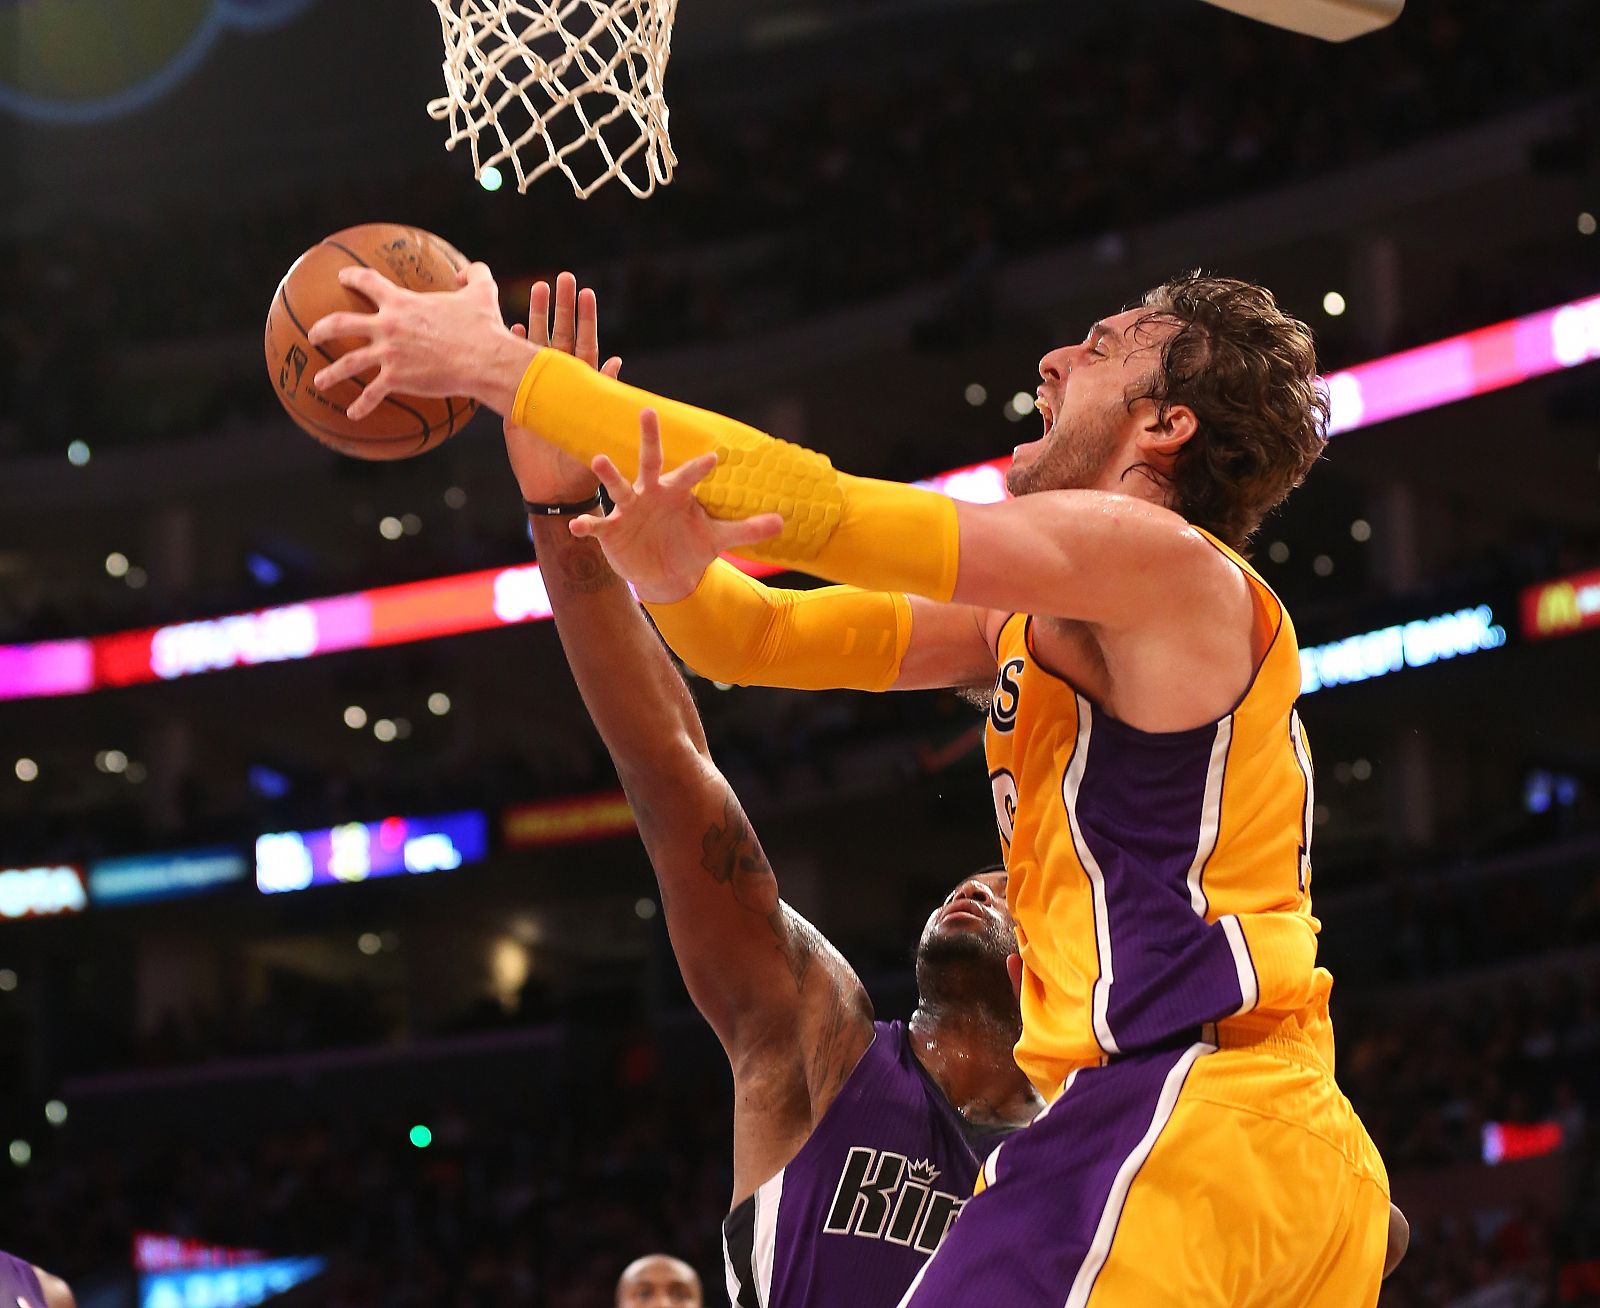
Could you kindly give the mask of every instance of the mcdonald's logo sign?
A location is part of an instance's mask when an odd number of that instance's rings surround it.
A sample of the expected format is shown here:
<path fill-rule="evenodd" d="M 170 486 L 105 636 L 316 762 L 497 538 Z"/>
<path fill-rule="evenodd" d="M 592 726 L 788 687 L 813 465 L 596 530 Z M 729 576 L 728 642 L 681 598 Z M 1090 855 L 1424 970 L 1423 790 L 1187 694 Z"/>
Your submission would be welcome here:
<path fill-rule="evenodd" d="M 1529 639 L 1544 639 L 1567 635 L 1590 628 L 1600 627 L 1600 569 L 1530 587 L 1522 593 L 1522 611 L 1524 635 Z"/>
<path fill-rule="evenodd" d="M 1542 635 L 1552 635 L 1560 632 L 1582 628 L 1582 616 L 1579 609 L 1576 588 L 1569 582 L 1557 582 L 1540 589 L 1535 618 L 1537 630 Z"/>

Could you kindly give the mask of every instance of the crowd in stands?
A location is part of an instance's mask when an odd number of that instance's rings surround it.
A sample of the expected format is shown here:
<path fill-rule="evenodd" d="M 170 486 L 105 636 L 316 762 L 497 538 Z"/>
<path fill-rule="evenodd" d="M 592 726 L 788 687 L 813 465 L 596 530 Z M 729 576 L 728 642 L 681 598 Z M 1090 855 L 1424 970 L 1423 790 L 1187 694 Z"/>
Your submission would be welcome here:
<path fill-rule="evenodd" d="M 434 736 L 397 743 L 393 753 L 354 767 L 296 756 L 267 758 L 250 770 L 211 768 L 202 754 L 187 766 L 177 792 L 177 820 L 149 798 L 150 783 L 131 785 L 118 779 L 70 807 L 40 803 L 38 794 L 12 795 L 0 859 L 86 861 L 103 857 L 216 843 L 250 845 L 261 832 L 315 829 L 392 814 L 437 814 L 475 808 L 496 815 L 507 805 L 613 790 L 617 783 L 613 767 L 561 674 L 561 703 L 530 725 L 524 741 L 515 747 L 472 743 L 472 727 L 423 720 Z M 699 679 L 694 680 L 721 766 L 755 812 L 777 805 L 816 804 L 872 789 L 912 782 L 960 762 L 974 766 L 978 714 L 954 696 L 809 695 L 779 691 L 726 697 Z M 441 753 L 454 760 L 449 767 L 436 766 Z"/>
<path fill-rule="evenodd" d="M 1334 919 L 1334 964 L 1338 972 L 1371 983 L 1410 984 L 1468 967 L 1519 963 L 1554 948 L 1579 949 L 1600 945 L 1600 872 L 1593 854 L 1543 862 L 1516 851 L 1536 851 L 1560 837 L 1560 829 L 1537 815 L 1527 815 L 1518 841 L 1503 840 L 1499 855 L 1455 856 L 1423 868 L 1391 861 L 1365 870 L 1341 866 L 1327 877 L 1333 895 L 1355 886 L 1382 888 L 1357 892 L 1359 912 L 1383 923 L 1382 934 L 1358 940 L 1353 956 L 1342 952 L 1351 942 L 1342 917 Z M 1492 875 L 1480 874 L 1485 864 L 1496 869 Z M 1584 828 L 1594 830 L 1592 817 Z M 1375 939 L 1377 948 L 1364 948 Z"/>
<path fill-rule="evenodd" d="M 1406 1001 L 1404 990 L 1372 992 L 1341 1014 L 1340 1080 L 1382 1150 L 1392 1178 L 1476 1164 L 1495 1152 L 1493 1131 L 1502 1124 L 1553 1126 L 1568 1165 L 1562 1183 L 1535 1199 L 1512 1198 L 1473 1214 L 1425 1218 L 1414 1232 L 1413 1254 L 1384 1294 L 1384 1308 L 1450 1304 L 1454 1308 L 1531 1308 L 1547 1304 L 1592 1304 L 1600 1287 L 1590 1265 L 1600 1247 L 1593 1193 L 1599 1156 L 1589 1125 L 1600 1102 L 1600 970 L 1592 957 L 1584 971 L 1550 968 L 1519 977 L 1491 976 L 1468 986 L 1440 990 L 1427 1002 Z"/>
<path fill-rule="evenodd" d="M 594 1053 L 565 1086 L 523 1089 L 513 1102 L 485 1106 L 463 1085 L 463 1099 L 385 1108 L 321 1103 L 262 1124 L 228 1120 L 226 1085 L 193 1117 L 199 1126 L 99 1132 L 92 1141 L 59 1140 L 42 1149 L 32 1171 L 0 1192 L 0 1220 L 7 1246 L 85 1286 L 126 1275 L 132 1232 L 149 1229 L 280 1256 L 325 1255 L 330 1268 L 304 1301 L 333 1308 L 484 1308 L 511 1303 L 561 1308 L 607 1305 L 618 1273 L 636 1253 L 665 1247 L 693 1260 L 709 1286 L 719 1286 L 718 1225 L 730 1182 L 727 1129 L 731 1100 L 715 1063 L 699 1059 L 663 1074 L 654 1045 L 634 1040 Z M 411 1131 L 426 1123 L 430 1142 L 418 1148 Z"/>
<path fill-rule="evenodd" d="M 1559 1122 L 1564 1148 L 1578 1150 L 1587 1143 L 1587 1116 L 1600 1099 L 1600 964 L 1592 957 L 1585 971 L 1552 970 L 1509 979 L 1501 976 L 1419 1002 L 1404 1003 L 1405 988 L 1370 990 L 1339 1010 L 1339 1076 L 1393 1171 L 1479 1161 L 1483 1156 L 1486 1122 Z"/>

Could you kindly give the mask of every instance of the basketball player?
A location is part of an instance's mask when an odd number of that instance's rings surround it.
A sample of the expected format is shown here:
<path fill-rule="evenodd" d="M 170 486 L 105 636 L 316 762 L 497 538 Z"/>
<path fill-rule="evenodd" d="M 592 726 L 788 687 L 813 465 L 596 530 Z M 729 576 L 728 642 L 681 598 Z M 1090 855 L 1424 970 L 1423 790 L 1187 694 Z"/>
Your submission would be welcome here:
<path fill-rule="evenodd" d="M 314 342 L 350 335 L 370 342 L 318 373 L 322 390 L 375 364 L 380 370 L 348 412 L 358 420 L 388 392 L 472 395 L 596 468 L 618 503 L 613 518 L 579 517 L 573 534 L 598 539 L 685 660 L 722 680 L 877 689 L 995 682 L 986 743 L 1024 972 L 1018 1062 L 1052 1105 L 1044 1117 L 988 1157 L 984 1188 L 907 1296 L 908 1305 L 1294 1305 L 1317 1308 L 1375 1303 L 1391 1211 L 1382 1160 L 1334 1081 L 1327 972 L 1318 967 L 1308 888 L 1312 769 L 1297 714 L 1298 654 L 1287 611 L 1240 554 L 1261 519 L 1301 481 L 1324 447 L 1328 404 L 1316 385 L 1312 334 L 1258 286 L 1199 274 L 1170 281 L 1040 360 L 1042 437 L 1015 449 L 1007 503 L 975 506 L 902 485 L 845 476 L 820 457 L 722 417 L 643 393 L 505 331 L 489 271 L 474 265 L 457 294 L 415 296 L 360 268 L 339 277 L 376 303 L 374 315 L 333 314 L 312 328 Z M 731 548 L 855 586 L 794 595 L 761 588 L 715 558 Z"/>
<path fill-rule="evenodd" d="M 619 1279 L 615 1294 L 615 1308 L 703 1308 L 704 1301 L 700 1278 L 693 1268 L 681 1260 L 664 1254 L 653 1254 L 637 1259 L 626 1268 Z"/>
<path fill-rule="evenodd" d="M 75 1299 L 66 1282 L 8 1253 L 0 1251 L 0 1304 L 5 1308 L 75 1308 Z"/>
<path fill-rule="evenodd" d="M 893 1308 L 972 1192 L 983 1154 L 1006 1131 L 1026 1124 L 1043 1105 L 1010 1054 L 1021 1025 L 1010 970 L 1017 960 L 1001 870 L 965 878 L 929 918 L 916 951 L 919 1004 L 909 1023 L 878 1021 L 852 968 L 806 920 L 780 900 L 777 879 L 732 790 L 711 759 L 693 700 L 648 622 L 595 543 L 572 538 L 567 522 L 598 502 L 594 474 L 509 424 L 506 437 L 559 632 L 577 684 L 616 765 L 659 880 L 668 931 L 689 993 L 724 1045 L 734 1077 L 733 1206 L 723 1228 L 729 1298 L 739 1308 Z M 594 299 L 564 275 L 557 284 L 554 342 L 592 366 L 597 359 Z M 535 291 L 529 325 L 535 340 L 544 340 L 548 289 Z"/>

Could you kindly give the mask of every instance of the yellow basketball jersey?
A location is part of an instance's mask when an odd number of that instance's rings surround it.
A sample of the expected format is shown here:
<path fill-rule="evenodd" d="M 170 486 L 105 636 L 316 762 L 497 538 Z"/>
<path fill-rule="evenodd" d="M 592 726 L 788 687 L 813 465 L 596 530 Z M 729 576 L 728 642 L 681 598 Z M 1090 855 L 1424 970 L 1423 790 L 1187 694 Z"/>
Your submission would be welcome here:
<path fill-rule="evenodd" d="M 1235 1038 L 1298 1016 L 1333 1067 L 1326 1004 L 1332 977 L 1316 965 L 1317 920 L 1311 915 L 1309 854 L 1313 783 L 1309 749 L 1295 707 L 1300 685 L 1299 653 L 1289 614 L 1267 584 L 1239 555 L 1213 539 L 1212 543 L 1244 572 L 1254 600 L 1256 649 L 1267 648 L 1256 675 L 1232 714 L 1194 730 L 1152 734 L 1124 724 L 1035 660 L 1027 615 L 1015 615 L 1004 625 L 998 643 L 999 669 L 986 732 L 986 748 L 1024 968 L 1018 1064 L 1047 1097 L 1073 1070 L 1121 1053 L 1218 1035 L 1211 1023 Z"/>

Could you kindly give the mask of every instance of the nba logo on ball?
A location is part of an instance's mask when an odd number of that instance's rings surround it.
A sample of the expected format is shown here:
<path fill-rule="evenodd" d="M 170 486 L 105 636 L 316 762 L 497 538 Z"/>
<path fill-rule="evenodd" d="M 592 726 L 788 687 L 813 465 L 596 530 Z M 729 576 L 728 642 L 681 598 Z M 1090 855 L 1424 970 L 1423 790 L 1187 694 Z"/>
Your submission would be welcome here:
<path fill-rule="evenodd" d="M 284 358 L 279 377 L 279 388 L 288 397 L 293 398 L 297 396 L 299 386 L 309 360 L 309 355 L 303 347 L 297 344 L 291 344 Z"/>

